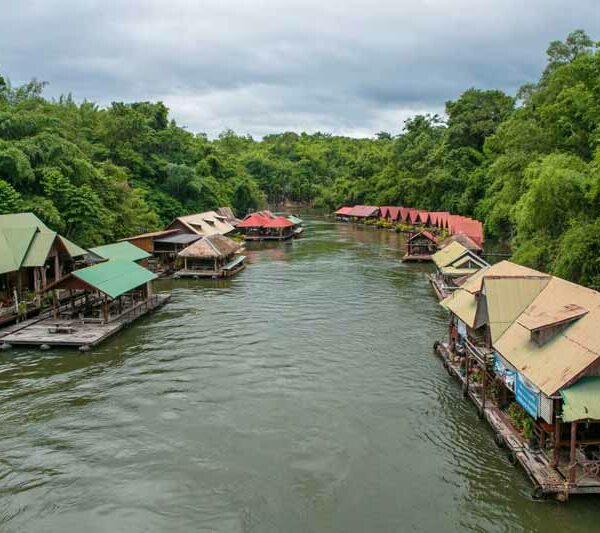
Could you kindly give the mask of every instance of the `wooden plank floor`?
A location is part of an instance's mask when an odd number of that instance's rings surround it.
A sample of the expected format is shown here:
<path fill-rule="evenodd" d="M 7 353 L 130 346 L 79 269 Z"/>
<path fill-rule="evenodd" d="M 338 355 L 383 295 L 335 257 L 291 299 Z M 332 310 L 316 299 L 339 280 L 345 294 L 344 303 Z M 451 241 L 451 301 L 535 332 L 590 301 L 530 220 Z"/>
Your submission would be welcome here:
<path fill-rule="evenodd" d="M 105 324 L 99 323 L 82 322 L 75 320 L 65 320 L 49 318 L 41 319 L 34 319 L 11 326 L 0 331 L 0 342 L 12 345 L 28 345 L 39 346 L 43 345 L 54 346 L 69 346 L 73 347 L 90 346 L 95 346 L 115 334 L 127 324 L 164 305 L 171 296 L 167 294 L 159 294 L 153 306 L 140 312 L 133 316 L 129 315 Z M 50 329 L 56 326 L 66 326 L 68 323 L 73 329 L 71 333 L 49 333 Z"/>
<path fill-rule="evenodd" d="M 569 485 L 567 478 L 560 470 L 552 467 L 548 458 L 542 450 L 530 448 L 528 443 L 512 425 L 503 412 L 493 402 L 488 399 L 482 414 L 496 434 L 502 435 L 505 446 L 523 468 L 534 485 L 540 488 L 543 494 L 556 495 L 563 495 L 583 493 L 600 493 L 600 480 L 584 479 L 578 481 L 577 485 Z M 450 374 L 454 376 L 465 389 L 467 379 L 461 374 L 459 364 L 454 362 L 450 358 L 450 353 L 446 344 L 440 344 L 436 352 L 445 362 Z M 475 385 L 466 392 L 468 396 L 481 412 L 482 400 Z"/>

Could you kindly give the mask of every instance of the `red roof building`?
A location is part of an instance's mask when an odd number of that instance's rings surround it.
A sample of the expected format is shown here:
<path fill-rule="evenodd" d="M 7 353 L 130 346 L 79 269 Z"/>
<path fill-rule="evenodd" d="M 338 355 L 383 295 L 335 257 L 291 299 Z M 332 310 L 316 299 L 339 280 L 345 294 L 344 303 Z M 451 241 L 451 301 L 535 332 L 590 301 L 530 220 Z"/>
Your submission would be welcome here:
<path fill-rule="evenodd" d="M 237 225 L 238 228 L 257 228 L 264 227 L 265 225 L 270 219 L 258 213 L 252 213 L 245 218 L 242 222 Z"/>
<path fill-rule="evenodd" d="M 264 223 L 263 228 L 285 228 L 292 227 L 295 225 L 291 221 L 286 218 L 282 216 L 278 216 L 273 219 L 268 220 Z"/>
<path fill-rule="evenodd" d="M 364 206 L 360 205 L 358 206 L 354 206 L 351 211 L 350 216 L 358 218 L 364 218 L 377 217 L 379 214 L 379 207 L 375 206 Z"/>
<path fill-rule="evenodd" d="M 337 210 L 335 213 L 338 216 L 350 216 L 351 213 L 353 208 L 344 206 Z"/>

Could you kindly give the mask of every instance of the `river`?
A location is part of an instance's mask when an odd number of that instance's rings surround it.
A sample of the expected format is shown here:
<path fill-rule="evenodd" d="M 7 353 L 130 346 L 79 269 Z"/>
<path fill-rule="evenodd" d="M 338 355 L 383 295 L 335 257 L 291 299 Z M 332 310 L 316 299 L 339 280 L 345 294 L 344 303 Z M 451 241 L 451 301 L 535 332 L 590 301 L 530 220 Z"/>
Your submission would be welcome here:
<path fill-rule="evenodd" d="M 173 291 L 171 303 L 86 355 L 72 350 L 13 350 L 0 353 L 0 530 L 5 531 L 65 532 L 210 531 L 223 532 L 592 531 L 600 521 L 600 499 L 575 497 L 567 504 L 532 501 L 528 479 L 494 445 L 493 436 L 432 353 L 433 342 L 445 335 L 446 315 L 435 299 L 425 276 L 431 266 L 401 264 L 402 237 L 393 233 L 335 223 L 316 217 L 307 217 L 305 238 L 293 242 L 254 246 L 248 252 L 249 268 L 231 281 L 161 281 L 158 289 Z"/>

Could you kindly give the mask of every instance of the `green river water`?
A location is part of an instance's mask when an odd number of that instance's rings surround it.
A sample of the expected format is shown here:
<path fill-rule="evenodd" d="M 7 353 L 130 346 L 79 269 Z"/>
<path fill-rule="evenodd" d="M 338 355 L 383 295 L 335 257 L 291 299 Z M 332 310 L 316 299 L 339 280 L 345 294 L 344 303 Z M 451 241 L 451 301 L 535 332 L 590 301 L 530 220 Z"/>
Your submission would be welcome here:
<path fill-rule="evenodd" d="M 446 334 L 446 318 L 425 278 L 431 266 L 401 264 L 403 238 L 393 233 L 335 223 L 316 217 L 306 217 L 306 236 L 299 241 L 251 247 L 248 269 L 230 281 L 162 281 L 157 288 L 172 291 L 171 303 L 86 355 L 72 350 L 11 350 L 0 354 L 0 531 L 83 531 L 87 533 L 125 531 L 303 532 L 590 531 L 600 530 L 600 498 L 576 498 L 565 504 L 530 500 L 531 486 L 522 471 L 510 465 L 493 443 L 493 436 L 432 353 L 433 342 Z"/>

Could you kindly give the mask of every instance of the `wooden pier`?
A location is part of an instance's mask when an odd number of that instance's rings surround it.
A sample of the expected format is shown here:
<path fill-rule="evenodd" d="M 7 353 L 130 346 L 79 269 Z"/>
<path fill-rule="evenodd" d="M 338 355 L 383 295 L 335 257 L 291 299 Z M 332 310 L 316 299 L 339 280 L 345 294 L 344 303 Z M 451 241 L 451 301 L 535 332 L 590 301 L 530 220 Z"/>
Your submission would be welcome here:
<path fill-rule="evenodd" d="M 461 371 L 460 362 L 453 356 L 445 343 L 437 343 L 434 351 L 443 361 L 444 366 L 450 375 L 456 378 L 462 387 L 463 395 L 471 400 L 479 411 L 480 416 L 488 422 L 495 434 L 495 441 L 498 446 L 507 450 L 509 462 L 515 465 L 519 463 L 530 479 L 534 486 L 532 497 L 536 499 L 547 497 L 553 497 L 561 501 L 567 500 L 570 494 L 581 494 L 600 493 L 600 478 L 594 477 L 586 477 L 584 472 L 578 472 L 577 482 L 570 481 L 568 469 L 552 467 L 552 460 L 542 448 L 532 446 L 514 427 L 492 398 L 486 397 L 484 386 L 480 383 L 472 383 Z M 472 352 L 469 356 L 481 359 L 479 363 L 486 367 L 488 354 L 476 353 Z M 484 373 L 483 380 L 487 379 Z"/>
<path fill-rule="evenodd" d="M 82 348 L 83 347 L 93 347 L 115 334 L 130 323 L 164 305 L 170 298 L 170 294 L 155 294 L 149 299 L 139 303 L 113 319 L 108 321 L 89 319 L 79 320 L 75 319 L 53 318 L 46 315 L 22 322 L 0 330 L 0 344 L 11 346 L 57 346 Z"/>

